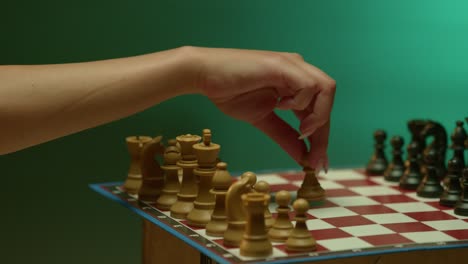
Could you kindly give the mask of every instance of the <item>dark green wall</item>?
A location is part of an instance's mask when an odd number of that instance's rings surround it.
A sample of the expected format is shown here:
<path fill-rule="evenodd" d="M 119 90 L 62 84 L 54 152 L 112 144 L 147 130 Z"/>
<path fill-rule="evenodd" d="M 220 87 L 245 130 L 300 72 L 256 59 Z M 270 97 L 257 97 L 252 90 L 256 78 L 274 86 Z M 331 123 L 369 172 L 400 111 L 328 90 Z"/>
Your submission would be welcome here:
<path fill-rule="evenodd" d="M 468 1 L 359 1 L 161 1 L 125 1 L 121 0 L 79 1 L 10 1 L 0 3 L 0 64 L 34 64 L 85 61 L 134 55 L 188 45 L 278 50 L 299 52 L 311 63 L 323 69 L 336 79 L 338 86 L 334 111 L 329 154 L 332 167 L 360 166 L 366 162 L 372 151 L 372 131 L 377 128 L 385 128 L 390 135 L 401 134 L 407 139 L 406 120 L 416 117 L 429 118 L 440 121 L 452 132 L 455 120 L 467 117 L 468 79 Z M 87 183 L 124 180 L 128 164 L 128 158 L 123 140 L 125 136 L 135 134 L 164 135 L 169 138 L 182 133 L 198 133 L 205 127 L 212 128 L 215 142 L 222 144 L 222 157 L 229 163 L 232 170 L 252 170 L 294 167 L 292 160 L 268 138 L 253 128 L 223 115 L 207 100 L 200 96 L 185 96 L 167 101 L 140 114 L 22 151 L 0 157 L 2 195 L 1 226 L 1 259 L 12 263 L 138 263 L 140 251 L 140 224 L 138 216 L 88 190 Z M 280 113 L 292 123 L 298 125 L 290 113 Z"/>

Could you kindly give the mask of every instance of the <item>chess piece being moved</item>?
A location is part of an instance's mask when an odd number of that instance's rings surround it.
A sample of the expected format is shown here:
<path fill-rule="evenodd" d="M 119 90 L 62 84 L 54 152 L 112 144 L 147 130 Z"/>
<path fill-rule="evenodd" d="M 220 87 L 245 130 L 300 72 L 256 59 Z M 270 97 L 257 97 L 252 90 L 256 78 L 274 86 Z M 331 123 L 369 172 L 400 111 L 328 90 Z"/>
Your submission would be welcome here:
<path fill-rule="evenodd" d="M 290 209 L 289 205 L 291 200 L 291 196 L 289 192 L 283 190 L 278 192 L 277 192 L 275 196 L 275 200 L 278 205 L 277 210 L 277 216 L 275 221 L 273 225 L 269 230 L 268 235 L 271 241 L 276 242 L 285 242 L 288 238 L 294 226 L 291 223 L 289 215 Z"/>
<path fill-rule="evenodd" d="M 141 186 L 142 181 L 141 170 L 141 152 L 145 144 L 149 143 L 152 139 L 152 137 L 146 136 L 131 136 L 126 138 L 126 142 L 127 146 L 131 159 L 130 165 L 126 181 L 125 181 L 123 186 L 124 190 L 130 194 L 137 194 Z"/>
<path fill-rule="evenodd" d="M 242 202 L 247 214 L 245 230 L 240 245 L 240 253 L 242 256 L 255 257 L 265 257 L 272 254 L 272 244 L 268 238 L 267 231 L 265 225 L 265 220 L 264 216 L 265 208 L 267 208 L 270 200 L 270 195 L 258 192 L 254 192 L 250 193 L 242 194 Z"/>
<path fill-rule="evenodd" d="M 374 146 L 374 153 L 371 158 L 366 167 L 366 173 L 371 176 L 376 175 L 383 175 L 388 166 L 388 162 L 384 152 L 385 146 L 385 141 L 387 136 L 384 130 L 377 130 L 374 134 L 375 145 Z"/>
<path fill-rule="evenodd" d="M 427 152 L 425 152 L 424 159 L 425 157 L 426 171 L 424 177 L 421 183 L 417 189 L 417 195 L 421 197 L 432 198 L 436 198 L 440 197 L 443 191 L 443 187 L 440 185 L 440 181 L 437 173 L 437 169 L 436 165 L 438 160 L 438 154 L 436 149 L 431 149 Z"/>
<path fill-rule="evenodd" d="M 309 203 L 304 199 L 299 198 L 293 203 L 293 207 L 296 213 L 295 219 L 296 223 L 294 228 L 291 232 L 286 242 L 286 249 L 289 251 L 294 251 L 307 252 L 316 250 L 316 242 L 309 231 L 306 224 L 307 217 L 306 214 L 309 208 Z"/>
<path fill-rule="evenodd" d="M 439 180 L 442 180 L 445 175 L 446 171 L 445 162 L 446 158 L 447 144 L 447 133 L 444 127 L 440 124 L 436 122 L 432 121 L 428 121 L 428 122 L 424 128 L 421 132 L 421 136 L 425 139 L 429 137 L 433 137 L 433 141 L 428 145 L 424 151 L 424 154 L 430 151 L 435 150 L 436 154 L 436 159 L 434 163 L 437 174 Z"/>
<path fill-rule="evenodd" d="M 465 142 L 468 138 L 467 133 L 463 127 L 463 122 L 461 121 L 457 121 L 456 123 L 456 127 L 451 135 L 452 144 L 450 148 L 454 150 L 454 154 L 453 158 L 455 158 L 459 160 L 459 164 L 461 161 L 461 168 L 465 167 L 464 150 L 465 152 Z"/>
<path fill-rule="evenodd" d="M 170 210 L 171 206 L 177 201 L 177 195 L 180 190 L 180 184 L 178 174 L 180 168 L 175 164 L 180 160 L 181 156 L 179 148 L 176 146 L 177 142 L 174 138 L 168 141 L 169 146 L 165 149 L 164 156 L 164 165 L 160 167 L 164 170 L 165 178 L 165 183 L 160 197 L 156 202 L 156 207 L 161 210 Z"/>
<path fill-rule="evenodd" d="M 270 185 L 265 181 L 258 181 L 254 186 L 254 190 L 259 193 L 269 194 L 270 192 Z M 274 222 L 274 220 L 272 217 L 272 215 L 267 205 L 265 208 L 264 216 L 265 220 L 265 226 L 267 231 L 270 229 Z"/>
<path fill-rule="evenodd" d="M 388 181 L 395 182 L 399 182 L 405 170 L 405 166 L 402 157 L 402 148 L 404 144 L 404 141 L 402 137 L 398 136 L 394 136 L 391 140 L 391 144 L 393 149 L 392 153 L 392 157 L 393 155 L 392 161 L 389 165 L 384 174 L 384 179 Z"/>
<path fill-rule="evenodd" d="M 233 181 L 233 180 L 230 174 L 227 170 L 227 163 L 221 162 L 217 164 L 217 170 L 216 170 L 212 180 L 212 188 L 210 192 L 215 196 L 215 206 L 211 218 L 210 222 L 206 226 L 206 234 L 210 236 L 217 237 L 223 237 L 224 233 L 227 229 L 226 204 L 226 196 L 227 192 Z"/>
<path fill-rule="evenodd" d="M 463 189 L 462 194 L 459 199 L 455 206 L 455 211 L 454 209 L 455 214 L 463 216 L 468 216 L 468 168 L 463 169 L 463 175 L 461 180 L 460 182 L 462 189 Z"/>
<path fill-rule="evenodd" d="M 187 216 L 188 224 L 197 227 L 205 227 L 210 222 L 212 213 L 215 205 L 215 196 L 210 192 L 212 185 L 212 179 L 216 169 L 217 158 L 220 150 L 220 145 L 211 142 L 212 135 L 210 129 L 203 129 L 203 141 L 194 145 L 193 146 L 197 159 L 198 167 L 193 171 L 199 180 L 199 186 L 197 198 L 194 202 L 194 207 Z"/>
<path fill-rule="evenodd" d="M 407 147 L 407 159 L 404 172 L 402 177 L 400 178 L 400 182 L 399 186 L 404 189 L 411 190 L 415 190 L 420 184 L 422 180 L 423 176 L 421 172 L 419 157 L 419 148 L 417 143 L 413 141 Z"/>
<path fill-rule="evenodd" d="M 246 221 L 246 213 L 244 208 L 242 202 L 241 196 L 246 193 L 252 192 L 252 191 L 257 179 L 255 174 L 252 172 L 245 172 L 238 181 L 231 185 L 227 192 L 226 199 L 226 217 L 227 215 L 228 226 L 223 236 L 223 244 L 226 246 L 238 247 L 240 245 L 245 227 Z"/>
<path fill-rule="evenodd" d="M 164 152 L 164 147 L 161 141 L 163 136 L 158 136 L 150 141 L 149 143 L 145 144 L 142 150 L 141 157 L 142 155 L 141 163 L 141 167 L 142 183 L 138 193 L 138 199 L 145 202 L 151 203 L 155 203 L 159 197 L 164 186 L 164 173 L 159 164 L 155 159 L 156 155 L 161 156 Z"/>
<path fill-rule="evenodd" d="M 463 169 L 461 160 L 455 157 L 449 160 L 447 174 L 444 179 L 445 184 L 444 187 L 444 191 L 442 194 L 439 202 L 441 205 L 453 207 L 459 199 L 461 194 L 461 188 L 460 181 Z"/>
<path fill-rule="evenodd" d="M 306 199 L 309 203 L 312 203 L 324 200 L 325 196 L 325 192 L 323 188 L 321 186 L 316 176 L 315 171 L 315 170 L 309 167 L 304 167 L 303 172 L 304 170 L 305 174 L 304 179 L 300 188 L 298 189 L 297 193 L 297 197 L 300 198 Z"/>
<path fill-rule="evenodd" d="M 177 195 L 177 202 L 172 205 L 170 210 L 171 212 L 171 216 L 178 219 L 185 219 L 188 214 L 193 208 L 193 203 L 197 197 L 198 191 L 198 186 L 196 180 L 193 170 L 198 167 L 196 157 L 194 153 L 193 145 L 200 141 L 201 137 L 196 135 L 187 134 L 176 137 L 177 141 L 180 146 L 182 158 L 177 162 L 177 166 L 181 167 L 183 172 L 182 175 L 182 179 L 180 191 Z"/>

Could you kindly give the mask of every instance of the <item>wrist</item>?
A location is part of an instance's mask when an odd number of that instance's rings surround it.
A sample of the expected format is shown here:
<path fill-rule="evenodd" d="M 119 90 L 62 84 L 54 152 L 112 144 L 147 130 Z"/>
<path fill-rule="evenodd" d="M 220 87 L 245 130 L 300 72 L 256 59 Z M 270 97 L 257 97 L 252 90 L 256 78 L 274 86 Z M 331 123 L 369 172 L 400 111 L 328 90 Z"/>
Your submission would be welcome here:
<path fill-rule="evenodd" d="M 171 50 L 175 53 L 174 57 L 176 61 L 176 68 L 175 72 L 177 72 L 178 78 L 181 82 L 179 87 L 177 89 L 180 94 L 198 94 L 202 92 L 200 85 L 202 62 L 202 57 L 200 54 L 200 49 L 196 47 L 188 46 L 184 46 Z"/>
<path fill-rule="evenodd" d="M 182 47 L 148 54 L 129 59 L 135 63 L 130 63 L 133 72 L 137 74 L 139 81 L 143 80 L 144 86 L 152 91 L 157 98 L 156 101 L 161 101 L 178 96 L 186 94 L 194 94 L 202 92 L 197 84 L 200 66 L 196 48 L 190 47 Z"/>

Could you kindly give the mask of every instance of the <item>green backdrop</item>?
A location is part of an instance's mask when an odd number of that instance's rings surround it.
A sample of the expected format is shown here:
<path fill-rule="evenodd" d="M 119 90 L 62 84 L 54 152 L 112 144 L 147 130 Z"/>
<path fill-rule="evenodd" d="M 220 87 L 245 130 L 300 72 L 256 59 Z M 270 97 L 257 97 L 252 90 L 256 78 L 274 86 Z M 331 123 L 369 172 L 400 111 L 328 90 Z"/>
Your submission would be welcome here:
<path fill-rule="evenodd" d="M 372 132 L 382 127 L 391 135 L 401 134 L 408 141 L 406 121 L 412 118 L 429 118 L 442 122 L 451 134 L 455 121 L 467 117 L 468 79 L 468 1 L 360 1 L 154 1 L 101 0 L 97 1 L 21 1 L 5 0 L 0 6 L 0 64 L 33 64 L 75 62 L 121 57 L 168 49 L 186 45 L 259 49 L 299 52 L 309 62 L 321 68 L 336 79 L 338 87 L 333 115 L 329 152 L 331 167 L 363 166 L 372 152 Z M 272 141 L 252 127 L 223 115 L 205 98 L 193 95 L 171 99 L 144 112 L 112 123 L 21 151 L 0 157 L 2 195 L 1 226 L 1 259 L 11 263 L 140 263 L 140 219 L 122 207 L 95 194 L 87 187 L 89 183 L 124 180 L 128 167 L 128 157 L 124 143 L 124 136 L 138 134 L 174 136 L 183 133 L 200 133 L 202 128 L 212 128 L 215 142 L 222 144 L 221 155 L 233 171 L 296 167 L 295 163 Z M 281 112 L 282 116 L 296 126 L 293 114 Z"/>

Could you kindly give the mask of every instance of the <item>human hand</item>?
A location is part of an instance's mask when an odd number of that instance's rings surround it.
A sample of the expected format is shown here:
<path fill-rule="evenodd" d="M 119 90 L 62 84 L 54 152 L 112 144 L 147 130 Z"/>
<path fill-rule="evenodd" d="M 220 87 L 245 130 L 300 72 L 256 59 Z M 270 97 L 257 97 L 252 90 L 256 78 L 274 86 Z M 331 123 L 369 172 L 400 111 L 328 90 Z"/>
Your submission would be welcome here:
<path fill-rule="evenodd" d="M 284 53 L 265 51 L 226 49 L 196 48 L 200 64 L 197 86 L 201 88 L 203 94 L 213 101 L 222 112 L 236 119 L 245 121 L 253 125 L 262 131 L 275 141 L 299 164 L 317 169 L 328 168 L 327 152 L 330 124 L 330 116 L 333 104 L 335 91 L 335 81 L 319 69 L 305 62 L 300 55 L 292 53 Z M 286 110 L 293 110 L 300 122 L 299 130 L 301 134 L 274 113 L 275 108 Z M 304 141 L 306 137 L 311 143 L 309 152 Z"/>

